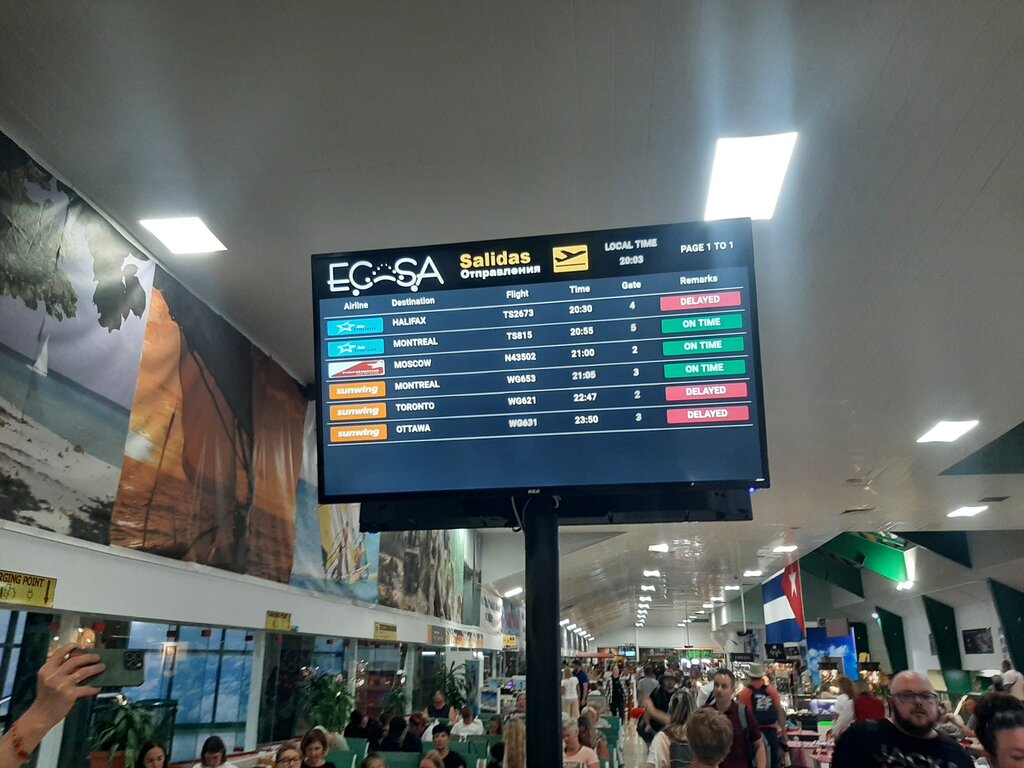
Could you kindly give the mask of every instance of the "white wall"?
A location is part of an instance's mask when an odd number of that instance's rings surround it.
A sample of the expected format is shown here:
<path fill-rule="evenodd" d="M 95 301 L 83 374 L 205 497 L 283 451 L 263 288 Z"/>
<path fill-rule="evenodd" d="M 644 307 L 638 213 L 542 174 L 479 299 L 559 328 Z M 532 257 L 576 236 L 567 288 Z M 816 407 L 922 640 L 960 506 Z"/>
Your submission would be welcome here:
<path fill-rule="evenodd" d="M 626 628 L 596 633 L 596 647 L 636 644 L 640 647 L 665 647 L 680 648 L 686 645 L 696 647 L 721 649 L 721 645 L 713 640 L 709 624 L 690 625 L 688 641 L 685 628 L 671 627 L 660 627 Z"/>
<path fill-rule="evenodd" d="M 480 627 L 467 626 L 398 610 L 330 597 L 285 585 L 191 563 L 182 562 L 117 547 L 108 547 L 47 533 L 25 526 L 0 520 L 0 568 L 58 579 L 54 608 L 61 611 L 166 622 L 259 629 L 264 628 L 267 609 L 291 613 L 293 623 L 303 633 L 337 637 L 373 638 L 375 620 L 397 625 L 399 641 L 427 643 L 429 624 L 442 625 L 478 632 Z M 501 634 L 484 634 L 484 646 L 489 649 L 501 649 Z"/>

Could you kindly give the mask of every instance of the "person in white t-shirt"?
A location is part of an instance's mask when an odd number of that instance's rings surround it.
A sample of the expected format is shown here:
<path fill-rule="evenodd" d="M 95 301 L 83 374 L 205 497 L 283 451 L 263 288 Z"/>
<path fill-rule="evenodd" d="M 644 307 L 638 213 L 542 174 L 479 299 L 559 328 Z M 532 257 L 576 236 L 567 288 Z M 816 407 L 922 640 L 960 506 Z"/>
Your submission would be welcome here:
<path fill-rule="evenodd" d="M 564 716 L 574 721 L 577 720 L 580 714 L 579 707 L 579 682 L 568 666 L 563 669 L 563 678 L 561 682 L 562 694 L 562 708 Z"/>
<path fill-rule="evenodd" d="M 467 706 L 460 710 L 461 719 L 452 726 L 451 735 L 456 736 L 481 735 L 484 733 L 483 725 L 479 720 L 475 719 L 471 708 Z"/>
<path fill-rule="evenodd" d="M 1012 695 L 1018 699 L 1024 701 L 1024 674 L 1012 668 L 1012 663 L 1008 660 L 1004 660 L 1002 664 L 1002 681 L 1003 691 Z"/>

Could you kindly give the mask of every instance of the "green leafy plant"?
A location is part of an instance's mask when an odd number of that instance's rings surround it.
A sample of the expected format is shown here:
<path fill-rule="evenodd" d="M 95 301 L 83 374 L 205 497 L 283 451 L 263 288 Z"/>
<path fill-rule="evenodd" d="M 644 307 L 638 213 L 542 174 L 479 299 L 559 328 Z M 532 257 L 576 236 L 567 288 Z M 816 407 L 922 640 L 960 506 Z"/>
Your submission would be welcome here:
<path fill-rule="evenodd" d="M 341 732 L 347 724 L 349 716 L 355 706 L 355 697 L 340 675 L 323 674 L 307 676 L 302 689 L 302 716 L 310 726 L 320 725 L 332 732 Z"/>
<path fill-rule="evenodd" d="M 395 686 L 386 693 L 381 701 L 381 705 L 382 713 L 392 716 L 399 715 L 404 715 L 407 711 L 407 705 L 408 697 L 404 690 L 401 686 Z"/>
<path fill-rule="evenodd" d="M 433 690 L 442 692 L 445 696 L 448 705 L 457 711 L 465 706 L 468 689 L 468 684 L 466 678 L 466 666 L 464 662 L 457 666 L 453 662 L 447 669 L 443 667 L 436 670 L 433 679 Z"/>
<path fill-rule="evenodd" d="M 109 711 L 97 725 L 98 732 L 93 742 L 94 751 L 110 753 L 109 763 L 111 766 L 117 753 L 123 752 L 126 766 L 134 765 L 140 746 L 154 737 L 154 726 L 150 714 L 144 709 L 135 705 L 122 697 L 115 706 Z"/>

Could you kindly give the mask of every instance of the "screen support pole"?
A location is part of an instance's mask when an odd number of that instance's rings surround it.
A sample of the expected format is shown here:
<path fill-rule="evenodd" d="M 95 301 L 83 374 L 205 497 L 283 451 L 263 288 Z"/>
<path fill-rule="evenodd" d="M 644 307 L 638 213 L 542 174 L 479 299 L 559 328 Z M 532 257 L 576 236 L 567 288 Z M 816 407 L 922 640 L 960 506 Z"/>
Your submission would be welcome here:
<path fill-rule="evenodd" d="M 527 766 L 557 766 L 562 764 L 562 721 L 560 671 L 561 642 L 560 635 L 559 563 L 557 501 L 553 496 L 532 497 L 524 510 L 523 525 L 525 536 L 525 578 L 527 673 Z"/>

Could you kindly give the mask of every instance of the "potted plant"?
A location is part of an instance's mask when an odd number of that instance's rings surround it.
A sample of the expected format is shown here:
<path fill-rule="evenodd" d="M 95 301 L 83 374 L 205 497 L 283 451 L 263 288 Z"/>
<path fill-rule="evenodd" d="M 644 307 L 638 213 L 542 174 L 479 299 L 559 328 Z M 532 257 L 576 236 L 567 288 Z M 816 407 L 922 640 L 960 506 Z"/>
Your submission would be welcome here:
<path fill-rule="evenodd" d="M 154 730 L 152 719 L 146 710 L 134 704 L 123 697 L 119 697 L 116 704 L 103 717 L 97 724 L 98 731 L 93 741 L 93 751 L 90 755 L 90 768 L 130 768 L 134 765 L 140 746 L 153 738 Z"/>
<path fill-rule="evenodd" d="M 466 678 L 466 666 L 464 662 L 457 666 L 453 663 L 447 668 L 441 667 L 434 673 L 434 690 L 443 692 L 449 706 L 453 708 L 458 712 L 465 706 L 468 689 Z"/>
<path fill-rule="evenodd" d="M 407 711 L 407 696 L 400 684 L 393 687 L 382 697 L 381 702 L 382 715 L 389 716 L 404 715 Z"/>
<path fill-rule="evenodd" d="M 301 712 L 303 718 L 311 727 L 319 725 L 334 733 L 343 731 L 348 721 L 349 716 L 355 706 L 355 696 L 349 689 L 341 675 L 322 674 L 308 676 L 303 683 Z"/>

